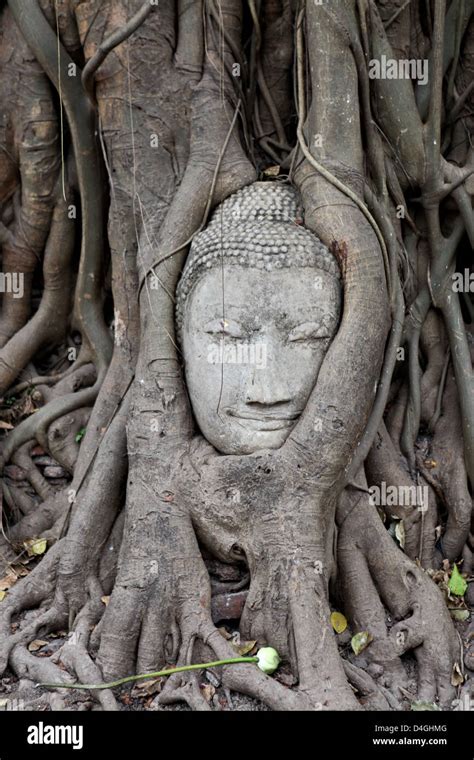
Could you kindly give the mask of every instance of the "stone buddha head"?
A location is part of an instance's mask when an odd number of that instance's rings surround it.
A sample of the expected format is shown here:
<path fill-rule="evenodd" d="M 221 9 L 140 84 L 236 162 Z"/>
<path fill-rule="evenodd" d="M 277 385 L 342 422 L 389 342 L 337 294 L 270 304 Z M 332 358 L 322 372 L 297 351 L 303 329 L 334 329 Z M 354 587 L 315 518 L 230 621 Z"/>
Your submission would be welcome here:
<path fill-rule="evenodd" d="M 292 186 L 274 182 L 257 182 L 233 194 L 216 209 L 207 227 L 194 238 L 177 290 L 176 309 L 177 333 L 184 359 L 186 382 L 194 415 L 202 434 L 219 451 L 225 454 L 249 454 L 262 449 L 276 449 L 283 444 L 302 412 L 316 381 L 321 364 L 338 327 L 341 305 L 340 273 L 336 259 L 314 234 L 302 225 L 297 192 Z"/>

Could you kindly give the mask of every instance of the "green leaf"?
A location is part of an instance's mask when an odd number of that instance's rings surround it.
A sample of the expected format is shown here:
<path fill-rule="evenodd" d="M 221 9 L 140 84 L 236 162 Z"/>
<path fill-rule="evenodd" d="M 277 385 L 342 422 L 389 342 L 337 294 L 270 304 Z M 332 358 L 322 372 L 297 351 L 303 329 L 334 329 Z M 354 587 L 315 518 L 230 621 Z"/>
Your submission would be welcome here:
<path fill-rule="evenodd" d="M 453 609 L 455 610 L 450 610 L 451 616 L 454 620 L 462 622 L 468 620 L 470 616 L 470 614 L 469 610 L 463 609 Z"/>
<path fill-rule="evenodd" d="M 364 650 L 373 639 L 372 635 L 368 631 L 364 631 L 356 634 L 352 637 L 351 641 L 351 645 L 354 652 L 357 655 Z"/>
<path fill-rule="evenodd" d="M 35 538 L 33 539 L 29 539 L 23 542 L 23 545 L 27 551 L 28 556 L 38 556 L 44 554 L 46 550 L 47 546 L 47 539 L 43 538 Z"/>
<path fill-rule="evenodd" d="M 82 427 L 78 432 L 75 437 L 75 442 L 79 443 L 83 437 L 86 431 L 86 427 Z"/>
<path fill-rule="evenodd" d="M 440 711 L 440 707 L 433 703 L 421 701 L 415 701 L 411 703 L 411 711 Z"/>
<path fill-rule="evenodd" d="M 450 579 L 448 585 L 449 591 L 453 594 L 457 596 L 463 596 L 467 588 L 467 583 L 460 573 L 458 569 L 456 564 L 454 564 Z"/>

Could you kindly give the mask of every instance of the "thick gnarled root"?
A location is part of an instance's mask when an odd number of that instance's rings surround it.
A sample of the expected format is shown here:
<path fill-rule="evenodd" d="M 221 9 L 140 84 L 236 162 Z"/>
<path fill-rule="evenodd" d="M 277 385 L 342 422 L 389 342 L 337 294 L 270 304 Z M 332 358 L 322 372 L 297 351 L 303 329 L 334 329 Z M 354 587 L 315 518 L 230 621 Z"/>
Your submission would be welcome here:
<path fill-rule="evenodd" d="M 441 592 L 420 567 L 403 554 L 384 527 L 375 509 L 364 495 L 357 494 L 351 498 L 346 493 L 339 509 L 340 529 L 338 543 L 338 560 L 341 590 L 347 612 L 355 631 L 368 631 L 374 638 L 364 653 L 370 663 L 369 669 L 385 687 L 390 688 L 397 700 L 407 697 L 413 701 L 439 702 L 442 707 L 449 708 L 455 696 L 455 690 L 451 683 L 454 665 L 460 662 L 459 643 Z M 399 657 L 412 650 L 417 660 L 417 691 L 407 692 L 409 677 Z M 387 627 L 386 609 L 392 618 Z"/>

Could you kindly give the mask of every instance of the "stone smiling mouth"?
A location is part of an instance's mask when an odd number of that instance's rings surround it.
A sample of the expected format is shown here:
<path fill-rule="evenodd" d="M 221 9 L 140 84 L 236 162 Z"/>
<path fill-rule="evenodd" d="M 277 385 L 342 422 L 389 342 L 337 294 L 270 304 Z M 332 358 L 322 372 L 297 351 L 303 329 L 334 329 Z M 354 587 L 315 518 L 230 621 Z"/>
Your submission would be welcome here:
<path fill-rule="evenodd" d="M 239 421 L 242 426 L 261 432 L 268 432 L 275 431 L 291 427 L 296 419 L 300 416 L 301 412 L 287 413 L 263 413 L 240 411 L 232 409 L 228 409 L 227 414 Z"/>

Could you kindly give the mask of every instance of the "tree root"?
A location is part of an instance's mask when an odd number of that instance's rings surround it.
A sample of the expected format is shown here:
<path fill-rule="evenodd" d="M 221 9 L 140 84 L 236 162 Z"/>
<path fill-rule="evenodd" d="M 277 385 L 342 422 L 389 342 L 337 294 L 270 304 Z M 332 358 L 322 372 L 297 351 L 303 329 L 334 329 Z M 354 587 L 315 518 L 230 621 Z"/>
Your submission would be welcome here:
<path fill-rule="evenodd" d="M 66 334 L 70 311 L 71 261 L 74 248 L 74 221 L 68 218 L 67 209 L 68 201 L 59 198 L 53 213 L 51 230 L 47 241 L 43 266 L 44 288 L 41 304 L 38 310 L 29 322 L 15 333 L 0 351 L 0 395 L 4 394 L 19 374 L 42 346 L 57 344 Z"/>
<path fill-rule="evenodd" d="M 383 422 L 382 422 L 374 444 L 367 458 L 366 466 L 369 484 L 381 487 L 384 482 L 387 487 L 396 485 L 398 493 L 401 486 L 412 489 L 414 485 L 413 481 L 407 472 L 401 467 L 401 454 L 396 449 Z M 418 557 L 426 561 L 423 550 L 420 551 L 421 515 L 420 505 L 394 504 L 388 505 L 380 504 L 388 518 L 395 516 L 403 520 L 405 528 L 405 550 L 408 556 L 414 559 Z M 431 556 L 426 563 L 430 565 Z M 427 508 L 433 508 L 432 502 L 431 504 Z"/>
<path fill-rule="evenodd" d="M 418 663 L 418 688 L 412 699 L 432 702 L 437 699 L 443 708 L 448 708 L 456 692 L 451 684 L 453 667 L 460 657 L 458 640 L 441 592 L 424 572 L 401 552 L 384 527 L 376 511 L 365 495 L 355 497 L 360 500 L 351 508 L 351 499 L 344 496 L 338 514 L 340 529 L 338 543 L 338 559 L 341 576 L 342 594 L 350 619 L 356 630 L 369 631 L 373 637 L 373 641 L 366 650 L 369 661 L 382 667 L 376 669 L 383 684 L 394 689 L 407 687 L 407 677 L 399 657 L 413 649 Z M 394 622 L 388 628 L 384 606 L 388 609 Z"/>
<path fill-rule="evenodd" d="M 472 497 L 469 491 L 466 468 L 464 461 L 464 452 L 460 410 L 457 398 L 457 387 L 452 373 L 448 372 L 446 387 L 443 399 L 443 414 L 436 424 L 431 445 L 430 457 L 433 467 L 429 472 L 439 484 L 448 515 L 445 531 L 440 542 L 443 557 L 454 560 L 460 555 L 469 535 L 473 505 Z"/>
<path fill-rule="evenodd" d="M 15 428 L 4 442 L 0 452 L 0 471 L 11 458 L 14 452 L 26 443 L 36 438 L 47 450 L 47 432 L 50 426 L 60 418 L 79 409 L 93 405 L 102 383 L 102 378 L 98 378 L 94 385 L 63 396 L 56 397 L 35 413 L 26 418 Z"/>
<path fill-rule="evenodd" d="M 6 388 L 4 373 L 15 375 L 16 368 L 23 364 L 21 354 L 29 349 L 24 335 L 18 342 L 17 336 L 27 322 L 31 309 L 33 274 L 42 258 L 55 202 L 56 183 L 59 172 L 58 120 L 48 78 L 34 59 L 26 43 L 14 22 L 9 11 L 2 9 L 2 38 L 6 47 L 2 61 L 2 79 L 7 86 L 3 88 L 1 101 L 2 123 L 9 126 L 2 133 L 2 145 L 11 161 L 2 162 L 0 180 L 2 185 L 1 200 L 12 199 L 12 215 L 2 247 L 2 273 L 23 278 L 22 298 L 9 289 L 4 293 L 0 323 L 0 350 L 12 339 L 15 345 L 21 344 L 21 353 L 9 349 L 0 370 L 2 388 Z"/>
<path fill-rule="evenodd" d="M 210 581 L 190 526 L 184 530 L 184 513 L 174 507 L 162 527 L 153 533 L 162 537 L 172 530 L 181 548 L 175 556 L 166 543 L 150 554 L 137 555 L 132 547 L 145 546 L 151 534 L 146 505 L 142 518 L 135 514 L 133 545 L 126 525 L 122 561 L 109 605 L 105 610 L 101 600 L 103 588 L 89 571 L 85 594 L 70 593 L 73 585 L 77 592 L 83 581 L 76 575 L 70 577 L 69 600 L 82 598 L 85 604 L 75 618 L 70 639 L 53 659 L 62 661 L 81 682 L 99 682 L 132 672 L 151 672 L 163 661 L 179 665 L 192 663 L 195 641 L 200 640 L 220 659 L 235 656 L 235 651 L 210 620 Z M 455 695 L 449 679 L 458 654 L 458 643 L 442 596 L 431 580 L 399 550 L 364 495 L 356 506 L 345 495 L 339 513 L 338 561 L 343 594 L 354 629 L 370 631 L 374 639 L 361 658 L 363 670 L 354 663 L 342 661 L 343 672 L 357 692 L 361 703 L 368 709 L 401 709 L 403 701 L 399 687 L 405 689 L 411 685 L 399 658 L 413 649 L 418 663 L 418 693 L 411 686 L 414 700 L 436 701 L 446 709 Z M 257 564 L 252 558 L 255 550 L 235 534 L 251 566 L 251 589 L 241 625 L 242 637 L 256 637 L 260 644 L 277 645 L 299 675 L 298 687 L 290 690 L 249 665 L 222 667 L 223 685 L 260 700 L 274 710 L 357 709 L 358 703 L 347 687 L 341 687 L 332 659 L 328 665 L 330 648 L 329 608 L 323 600 L 326 592 L 314 567 L 294 560 L 287 567 L 279 560 L 260 555 Z M 51 549 L 38 567 L 8 595 L 8 610 L 2 606 L 3 648 L 2 656 L 4 664 L 39 631 L 53 629 L 65 625 L 68 603 L 58 584 L 57 566 L 68 556 L 64 539 Z M 194 709 L 210 709 L 202 697 L 196 677 L 179 674 L 169 679 L 158 700 L 161 705 L 183 700 Z M 49 606 L 13 634 L 7 633 L 12 616 L 26 606 L 36 606 L 44 602 Z M 283 638 L 276 625 L 268 632 L 264 609 L 279 610 L 287 632 Z M 95 693 L 104 709 L 117 709 L 116 701 L 109 690 Z M 18 672 L 32 677 L 32 658 L 22 656 Z M 241 514 L 227 517 L 227 526 L 246 524 Z M 199 510 L 193 514 L 202 540 L 203 531 L 202 514 Z M 218 530 L 216 550 L 222 557 L 223 533 Z M 100 645 L 96 665 L 87 654 Z M 395 620 L 389 627 L 381 600 Z M 160 575 L 153 557 L 160 556 Z M 137 530 L 143 531 L 143 541 L 138 541 Z M 175 511 L 179 533 L 173 528 Z M 195 553 L 190 556 L 188 546 L 195 546 Z M 344 510 L 351 508 L 350 514 L 344 519 Z M 101 556 L 108 557 L 105 546 Z M 113 529 L 121 534 L 121 525 Z M 290 548 L 286 542 L 284 557 Z M 287 601 L 282 595 L 286 586 Z"/>

